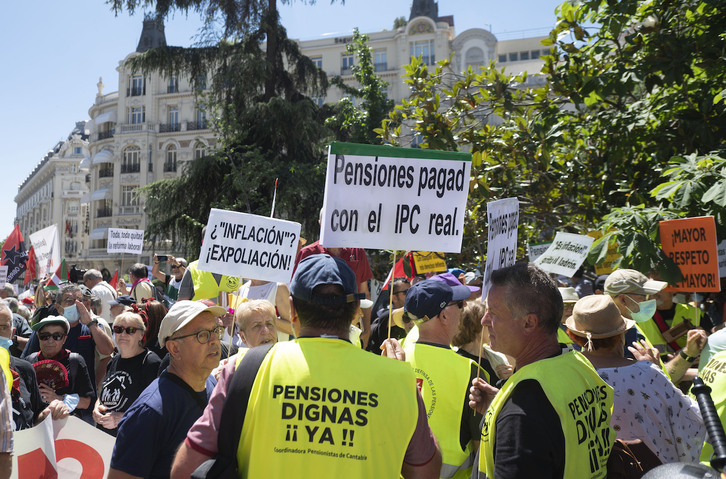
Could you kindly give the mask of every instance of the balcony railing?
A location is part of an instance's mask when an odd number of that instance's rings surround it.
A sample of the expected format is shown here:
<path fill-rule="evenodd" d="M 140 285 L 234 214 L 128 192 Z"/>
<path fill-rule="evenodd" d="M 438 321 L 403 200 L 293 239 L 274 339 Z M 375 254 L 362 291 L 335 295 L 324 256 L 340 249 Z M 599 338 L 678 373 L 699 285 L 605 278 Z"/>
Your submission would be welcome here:
<path fill-rule="evenodd" d="M 131 164 L 122 164 L 121 167 L 121 172 L 122 174 L 127 173 L 139 173 L 140 171 L 140 163 L 133 163 Z"/>
<path fill-rule="evenodd" d="M 123 205 L 119 207 L 119 215 L 135 214 L 139 214 L 140 212 L 140 207 L 137 205 Z"/>
<path fill-rule="evenodd" d="M 143 88 L 139 87 L 137 87 L 127 88 L 127 96 L 138 96 L 145 95 L 145 85 Z"/>
<path fill-rule="evenodd" d="M 387 62 L 382 62 L 384 63 L 376 63 L 374 64 L 374 68 L 376 72 L 384 71 L 388 71 Z"/>
<path fill-rule="evenodd" d="M 115 131 L 116 130 L 112 129 L 110 131 L 100 132 L 98 132 L 98 141 L 106 139 L 111 138 L 114 136 Z"/>
<path fill-rule="evenodd" d="M 187 130 L 189 131 L 194 130 L 209 129 L 208 122 L 204 120 L 200 122 L 187 122 Z"/>
<path fill-rule="evenodd" d="M 104 164 L 99 170 L 99 178 L 113 177 L 114 175 L 114 169 L 112 164 Z"/>
<path fill-rule="evenodd" d="M 168 160 L 164 162 L 163 171 L 166 172 L 176 172 L 177 170 L 177 163 L 176 159 L 171 161 Z"/>
<path fill-rule="evenodd" d="M 173 84 L 175 85 L 168 85 L 167 88 L 167 93 L 177 93 L 179 92 L 179 88 L 177 84 Z"/>
<path fill-rule="evenodd" d="M 179 123 L 170 123 L 166 124 L 160 124 L 159 127 L 159 132 L 161 133 L 172 132 L 177 132 L 181 130 L 181 124 Z"/>
<path fill-rule="evenodd" d="M 341 70 L 341 76 L 349 75 L 353 74 L 352 73 L 351 67 L 342 67 Z"/>
<path fill-rule="evenodd" d="M 99 208 L 101 209 L 97 209 L 96 219 L 97 218 L 108 217 L 112 216 L 112 209 L 110 208 Z"/>
<path fill-rule="evenodd" d="M 124 124 L 117 127 L 119 133 L 137 132 L 146 130 L 147 128 L 146 123 L 133 123 L 129 124 Z"/>

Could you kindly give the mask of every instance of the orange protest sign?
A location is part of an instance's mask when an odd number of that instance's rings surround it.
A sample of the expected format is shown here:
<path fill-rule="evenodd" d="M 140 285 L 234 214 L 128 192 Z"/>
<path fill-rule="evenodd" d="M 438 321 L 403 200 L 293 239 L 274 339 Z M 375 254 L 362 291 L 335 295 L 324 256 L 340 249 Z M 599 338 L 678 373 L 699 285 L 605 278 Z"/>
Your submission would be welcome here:
<path fill-rule="evenodd" d="M 669 286 L 667 290 L 672 291 L 695 292 L 720 292 L 715 222 L 712 216 L 663 221 L 659 223 L 662 249 L 679 267 L 683 275 L 683 280 L 675 286 Z"/>

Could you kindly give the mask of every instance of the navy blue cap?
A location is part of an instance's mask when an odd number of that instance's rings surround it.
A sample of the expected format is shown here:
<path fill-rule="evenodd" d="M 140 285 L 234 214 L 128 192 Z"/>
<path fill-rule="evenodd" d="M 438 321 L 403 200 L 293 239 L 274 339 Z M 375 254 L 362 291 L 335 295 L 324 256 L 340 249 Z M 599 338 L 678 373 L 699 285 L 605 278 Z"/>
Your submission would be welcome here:
<path fill-rule="evenodd" d="M 115 305 L 120 304 L 127 306 L 131 306 L 132 304 L 136 304 L 136 301 L 132 296 L 128 295 L 121 295 L 117 298 L 106 302 L 111 306 Z"/>
<path fill-rule="evenodd" d="M 412 285 L 407 292 L 404 308 L 405 312 L 409 313 L 420 320 L 425 321 L 438 315 L 450 302 L 468 299 L 470 295 L 469 289 L 463 285 L 453 288 L 444 282 L 435 280 L 425 280 Z"/>
<path fill-rule="evenodd" d="M 290 292 L 293 297 L 317 304 L 341 304 L 348 303 L 365 298 L 365 294 L 357 294 L 358 285 L 355 274 L 345 261 L 340 258 L 331 256 L 327 254 L 317 254 L 306 257 L 299 262 L 290 284 Z M 314 288 L 321 285 L 338 285 L 343 287 L 344 295 L 332 296 L 328 295 L 322 296 L 313 295 Z"/>

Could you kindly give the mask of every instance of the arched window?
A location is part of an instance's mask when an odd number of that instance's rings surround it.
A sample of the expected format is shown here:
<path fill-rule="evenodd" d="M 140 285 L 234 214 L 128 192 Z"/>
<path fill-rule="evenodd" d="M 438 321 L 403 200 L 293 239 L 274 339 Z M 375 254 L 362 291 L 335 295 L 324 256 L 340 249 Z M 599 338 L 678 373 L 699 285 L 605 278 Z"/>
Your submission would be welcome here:
<path fill-rule="evenodd" d="M 465 56 L 465 68 L 471 65 L 472 70 L 476 71 L 484 66 L 484 52 L 478 47 L 471 47 L 466 51 Z"/>
<path fill-rule="evenodd" d="M 195 144 L 194 151 L 194 158 L 197 159 L 202 158 L 200 157 L 206 156 L 207 152 L 207 147 L 203 142 L 199 141 L 198 140 Z"/>
<path fill-rule="evenodd" d="M 166 151 L 166 156 L 164 164 L 164 172 L 177 172 L 177 151 L 176 146 L 172 144 L 172 145 L 167 146 Z"/>

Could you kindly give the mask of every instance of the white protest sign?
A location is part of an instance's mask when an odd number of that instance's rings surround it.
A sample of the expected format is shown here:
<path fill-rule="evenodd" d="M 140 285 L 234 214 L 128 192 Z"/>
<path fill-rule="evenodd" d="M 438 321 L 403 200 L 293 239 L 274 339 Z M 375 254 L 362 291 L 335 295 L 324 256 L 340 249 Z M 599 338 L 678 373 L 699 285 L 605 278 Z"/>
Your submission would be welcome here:
<path fill-rule="evenodd" d="M 490 285 L 490 279 L 493 271 L 515 264 L 516 259 L 519 210 L 519 202 L 517 198 L 507 198 L 487 203 L 488 241 L 487 254 L 482 289 L 482 300 L 486 299 Z"/>
<path fill-rule="evenodd" d="M 719 269 L 719 277 L 726 277 L 726 240 L 724 240 L 717 245 L 717 257 Z"/>
<path fill-rule="evenodd" d="M 587 257 L 590 248 L 595 239 L 590 236 L 559 232 L 558 231 L 553 242 L 544 254 L 537 259 L 534 263 L 548 273 L 560 274 L 567 277 L 572 277 Z"/>
<path fill-rule="evenodd" d="M 46 478 L 57 477 L 61 478 L 76 477 L 106 477 L 110 468 L 110 459 L 112 454 L 115 438 L 104 432 L 97 429 L 78 418 L 71 416 L 63 420 L 53 421 L 49 418 L 41 422 L 37 427 L 14 432 L 14 453 L 12 457 L 13 464 L 11 478 L 41 477 Z"/>
<path fill-rule="evenodd" d="M 8 267 L 7 265 L 0 265 L 0 288 L 4 288 L 7 279 Z"/>
<path fill-rule="evenodd" d="M 547 250 L 552 243 L 540 243 L 536 244 L 531 244 L 527 245 L 528 251 L 529 262 L 534 262 L 538 258 Z"/>
<path fill-rule="evenodd" d="M 287 283 L 291 280 L 301 227 L 299 223 L 255 215 L 216 209 L 211 209 L 206 231 L 199 258 L 198 269 L 229 276 L 242 276 L 246 278 Z"/>
<path fill-rule="evenodd" d="M 59 242 L 57 225 L 55 224 L 34 233 L 29 236 L 32 245 L 34 249 L 38 267 L 38 273 L 39 277 L 43 277 L 48 273 L 52 274 L 60 265 L 61 259 Z"/>
<path fill-rule="evenodd" d="M 320 243 L 325 247 L 351 247 L 416 251 L 460 252 L 463 234 L 463 225 L 471 171 L 471 154 L 463 153 L 342 143 L 333 143 L 330 147 L 328 159 Z"/>
<path fill-rule="evenodd" d="M 129 253 L 139 255 L 142 253 L 144 234 L 144 230 L 127 229 L 119 228 L 109 228 L 108 232 L 107 253 Z"/>

